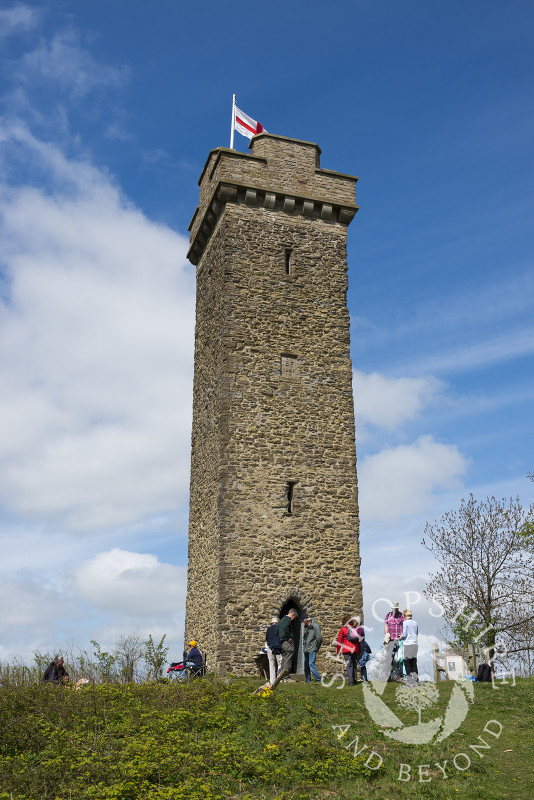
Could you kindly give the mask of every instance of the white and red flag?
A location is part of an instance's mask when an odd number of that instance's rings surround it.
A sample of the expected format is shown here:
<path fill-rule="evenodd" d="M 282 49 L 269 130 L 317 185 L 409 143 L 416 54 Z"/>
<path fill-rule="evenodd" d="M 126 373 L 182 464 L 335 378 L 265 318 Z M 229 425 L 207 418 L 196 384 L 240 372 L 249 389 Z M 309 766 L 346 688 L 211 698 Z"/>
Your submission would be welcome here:
<path fill-rule="evenodd" d="M 238 108 L 236 106 L 235 111 L 235 130 L 250 139 L 264 130 L 263 126 L 258 122 L 254 120 Z"/>
<path fill-rule="evenodd" d="M 233 148 L 233 135 L 235 130 L 249 139 L 262 132 L 265 130 L 261 124 L 246 114 L 237 107 L 235 101 L 235 94 L 233 100 L 231 139 L 230 147 Z"/>

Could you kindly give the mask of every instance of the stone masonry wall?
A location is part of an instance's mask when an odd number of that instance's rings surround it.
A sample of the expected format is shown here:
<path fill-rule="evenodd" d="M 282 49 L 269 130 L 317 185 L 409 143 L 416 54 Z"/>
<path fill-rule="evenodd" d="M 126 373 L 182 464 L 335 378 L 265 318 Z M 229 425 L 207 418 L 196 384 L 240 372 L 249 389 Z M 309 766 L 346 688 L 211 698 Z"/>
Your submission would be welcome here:
<path fill-rule="evenodd" d="M 224 148 L 219 148 L 211 152 L 203 171 L 200 183 L 200 199 L 199 206 L 190 227 L 192 241 L 196 235 L 214 194 L 215 187 L 222 181 L 241 184 L 284 194 L 290 193 L 315 199 L 355 206 L 354 187 L 356 177 L 319 168 L 320 147 L 314 144 L 263 133 L 255 137 L 251 142 L 252 155 Z"/>
<path fill-rule="evenodd" d="M 337 635 L 343 613 L 362 612 L 362 597 L 359 567 L 357 481 L 348 312 L 346 304 L 346 223 L 279 207 L 266 208 L 258 196 L 245 202 L 236 194 L 235 201 L 225 203 L 198 265 L 189 559 L 186 637 L 194 636 L 209 653 L 208 664 L 218 672 L 254 672 L 253 657 L 262 646 L 269 619 L 291 597 L 320 624 L 326 641 L 318 667 L 332 667 L 323 661 L 328 641 Z M 297 178 L 317 188 L 318 146 L 262 135 L 256 138 L 266 165 L 276 164 L 276 191 L 284 191 L 283 169 L 294 171 L 286 189 L 294 190 Z M 344 187 L 334 194 L 338 202 L 347 197 L 347 176 L 338 176 Z M 288 510 L 288 482 L 294 483 L 293 508 Z M 354 180 L 346 202 L 354 209 Z M 289 359 L 288 375 L 282 374 L 282 359 Z M 335 183 L 338 174 L 329 172 L 325 180 Z M 291 251 L 288 275 L 285 251 Z M 210 164 L 202 176 L 209 182 Z"/>
<path fill-rule="evenodd" d="M 224 355 L 222 343 L 224 301 L 224 240 L 220 227 L 211 240 L 202 267 L 197 270 L 195 361 L 190 496 L 188 584 L 186 614 L 186 643 L 192 638 L 200 638 L 203 649 L 211 656 L 215 655 L 217 637 L 215 621 L 218 615 L 219 573 L 219 552 L 218 548 L 220 464 L 221 456 L 221 412 L 220 389 Z"/>

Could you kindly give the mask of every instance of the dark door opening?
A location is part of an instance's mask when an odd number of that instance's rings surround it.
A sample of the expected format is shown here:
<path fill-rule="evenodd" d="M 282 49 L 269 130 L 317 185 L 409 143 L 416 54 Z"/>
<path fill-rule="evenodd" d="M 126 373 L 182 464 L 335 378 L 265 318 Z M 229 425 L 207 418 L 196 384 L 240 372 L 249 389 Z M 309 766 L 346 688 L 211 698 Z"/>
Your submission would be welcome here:
<path fill-rule="evenodd" d="M 288 613 L 290 609 L 294 608 L 298 613 L 298 617 L 292 621 L 294 650 L 293 663 L 291 673 L 304 673 L 304 661 L 301 649 L 302 627 L 303 621 L 306 616 L 306 612 L 295 599 L 289 598 L 280 609 L 280 619 Z"/>

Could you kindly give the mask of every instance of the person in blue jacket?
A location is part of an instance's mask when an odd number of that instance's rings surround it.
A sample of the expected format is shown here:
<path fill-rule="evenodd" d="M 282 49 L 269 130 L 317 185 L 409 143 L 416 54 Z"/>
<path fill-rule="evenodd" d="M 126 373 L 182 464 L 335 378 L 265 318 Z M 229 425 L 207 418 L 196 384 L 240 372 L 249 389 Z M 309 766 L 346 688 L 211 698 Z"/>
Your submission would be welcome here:
<path fill-rule="evenodd" d="M 196 668 L 200 668 L 203 663 L 203 658 L 202 654 L 198 648 L 196 640 L 191 640 L 189 643 L 190 651 L 183 651 L 183 667 L 177 675 L 178 679 L 184 679 L 187 677 L 188 669 L 194 676 Z"/>
<path fill-rule="evenodd" d="M 266 629 L 266 648 L 269 664 L 269 668 L 270 674 L 269 681 L 272 686 L 281 668 L 282 658 L 282 649 L 280 640 L 277 631 L 279 621 L 279 617 L 272 617 L 270 626 Z"/>
<path fill-rule="evenodd" d="M 184 651 L 184 662 L 189 666 L 197 666 L 203 663 L 203 657 L 199 649 L 198 649 L 196 640 L 192 640 L 189 642 L 190 650 L 187 652 Z"/>

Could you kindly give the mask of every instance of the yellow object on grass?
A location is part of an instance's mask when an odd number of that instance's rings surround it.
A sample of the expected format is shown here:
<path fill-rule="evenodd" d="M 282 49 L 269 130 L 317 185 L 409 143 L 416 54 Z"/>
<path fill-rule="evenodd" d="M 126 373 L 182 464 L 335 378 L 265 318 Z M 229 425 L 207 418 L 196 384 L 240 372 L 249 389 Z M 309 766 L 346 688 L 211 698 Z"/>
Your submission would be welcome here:
<path fill-rule="evenodd" d="M 265 698 L 270 696 L 274 693 L 273 692 L 269 687 L 266 687 L 256 696 Z"/>

